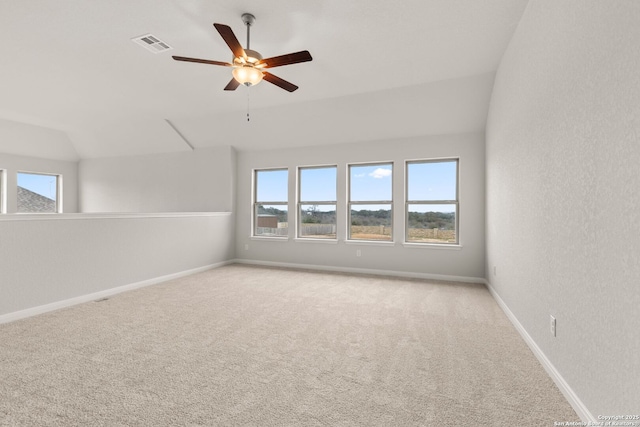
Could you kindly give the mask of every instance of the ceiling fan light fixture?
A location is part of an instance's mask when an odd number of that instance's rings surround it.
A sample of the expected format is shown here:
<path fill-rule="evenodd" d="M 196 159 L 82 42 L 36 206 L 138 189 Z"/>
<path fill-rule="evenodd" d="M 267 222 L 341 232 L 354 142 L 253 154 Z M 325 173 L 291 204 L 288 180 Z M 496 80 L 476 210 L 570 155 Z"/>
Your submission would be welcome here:
<path fill-rule="evenodd" d="M 260 53 L 250 48 L 250 27 L 255 23 L 255 17 L 248 13 L 242 14 L 242 19 L 247 29 L 247 38 L 246 49 L 243 48 L 231 28 L 227 25 L 217 23 L 213 24 L 216 29 L 233 54 L 232 62 L 225 62 L 178 56 L 173 56 L 173 60 L 191 62 L 221 66 L 232 67 L 232 73 L 233 77 L 225 87 L 224 91 L 235 91 L 241 84 L 247 87 L 258 84 L 262 79 L 289 92 L 294 92 L 299 87 L 269 72 L 261 70 L 311 61 L 312 57 L 307 50 L 271 57 L 264 59 Z"/>
<path fill-rule="evenodd" d="M 263 78 L 263 73 L 258 69 L 251 66 L 241 66 L 233 69 L 232 73 L 235 80 L 240 83 L 248 87 L 254 85 L 258 84 Z"/>
<path fill-rule="evenodd" d="M 246 62 L 247 62 L 253 65 L 257 64 L 259 61 L 263 59 L 262 55 L 258 52 L 254 50 L 249 49 L 245 49 L 246 58 Z"/>

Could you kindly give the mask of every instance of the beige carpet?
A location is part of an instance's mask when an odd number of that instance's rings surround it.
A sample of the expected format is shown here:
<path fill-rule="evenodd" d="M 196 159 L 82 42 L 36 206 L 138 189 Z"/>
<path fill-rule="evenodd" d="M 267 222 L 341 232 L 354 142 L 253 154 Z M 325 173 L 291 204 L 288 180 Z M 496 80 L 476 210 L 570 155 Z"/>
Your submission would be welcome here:
<path fill-rule="evenodd" d="M 513 426 L 552 426 L 554 421 L 580 421 L 485 288 L 479 285 L 334 274 L 232 265 L 196 275 L 12 323 L 0 325 L 0 426 L 167 426 Z"/>

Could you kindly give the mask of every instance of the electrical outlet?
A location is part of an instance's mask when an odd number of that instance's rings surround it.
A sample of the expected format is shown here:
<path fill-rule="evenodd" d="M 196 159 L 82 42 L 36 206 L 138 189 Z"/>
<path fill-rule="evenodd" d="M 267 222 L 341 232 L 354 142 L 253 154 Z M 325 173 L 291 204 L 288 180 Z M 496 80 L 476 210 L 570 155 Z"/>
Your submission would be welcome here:
<path fill-rule="evenodd" d="M 552 315 L 550 315 L 550 331 L 553 336 L 556 337 L 556 318 Z"/>
<path fill-rule="evenodd" d="M 361 257 L 361 250 L 359 249 L 356 250 L 356 255 L 357 257 Z"/>
<path fill-rule="evenodd" d="M 245 251 L 248 251 L 249 249 L 249 244 L 245 244 L 244 247 Z"/>

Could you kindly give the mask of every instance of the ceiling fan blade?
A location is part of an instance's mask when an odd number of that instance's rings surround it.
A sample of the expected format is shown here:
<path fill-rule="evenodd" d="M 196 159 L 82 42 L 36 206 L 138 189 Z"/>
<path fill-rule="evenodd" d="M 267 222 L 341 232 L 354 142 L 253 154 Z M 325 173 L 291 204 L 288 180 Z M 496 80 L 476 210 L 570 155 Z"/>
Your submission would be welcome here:
<path fill-rule="evenodd" d="M 232 30 L 229 26 L 222 24 L 214 23 L 213 25 L 222 37 L 233 53 L 234 56 L 240 58 L 246 58 L 245 52 Z"/>
<path fill-rule="evenodd" d="M 289 92 L 292 92 L 298 89 L 298 86 L 295 85 L 268 72 L 263 72 L 263 79 Z"/>
<path fill-rule="evenodd" d="M 302 51 L 283 55 L 264 59 L 258 62 L 258 64 L 266 64 L 265 68 L 271 68 L 298 63 L 311 61 L 313 59 L 308 51 L 304 50 L 306 51 Z"/>
<path fill-rule="evenodd" d="M 233 77 L 229 83 L 228 83 L 224 89 L 226 91 L 233 91 L 237 89 L 239 87 L 240 83 L 234 78 Z"/>
<path fill-rule="evenodd" d="M 176 56 L 172 56 L 173 59 L 177 61 L 181 61 L 199 63 L 214 65 L 227 66 L 234 66 L 230 63 L 217 61 L 186 57 Z"/>

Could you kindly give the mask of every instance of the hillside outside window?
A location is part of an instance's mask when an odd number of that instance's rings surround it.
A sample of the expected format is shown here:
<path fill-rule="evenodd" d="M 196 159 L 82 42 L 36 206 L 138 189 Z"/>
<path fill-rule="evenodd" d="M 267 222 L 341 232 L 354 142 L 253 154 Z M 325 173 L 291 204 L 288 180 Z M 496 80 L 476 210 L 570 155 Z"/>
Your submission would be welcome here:
<path fill-rule="evenodd" d="M 337 166 L 316 166 L 314 167 L 302 167 L 298 169 L 298 237 L 314 239 L 336 239 L 336 211 L 337 189 Z"/>
<path fill-rule="evenodd" d="M 406 226 L 405 241 L 409 243 L 442 244 L 458 244 L 459 240 L 458 226 L 459 220 L 458 177 L 458 159 L 448 159 L 444 160 L 428 160 L 408 161 L 406 165 Z"/>
<path fill-rule="evenodd" d="M 385 163 L 353 164 L 348 167 L 349 186 L 348 207 L 349 216 L 348 239 L 353 240 L 384 241 L 393 241 L 393 163 Z"/>
<path fill-rule="evenodd" d="M 253 216 L 253 236 L 284 238 L 288 237 L 288 169 L 267 169 L 265 170 L 255 170 L 254 175 L 254 193 Z"/>

